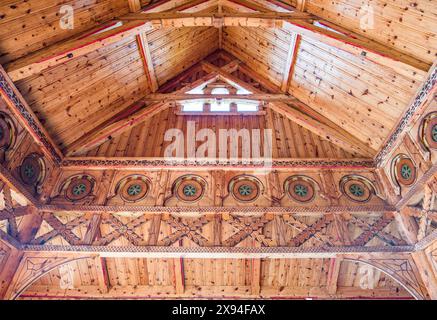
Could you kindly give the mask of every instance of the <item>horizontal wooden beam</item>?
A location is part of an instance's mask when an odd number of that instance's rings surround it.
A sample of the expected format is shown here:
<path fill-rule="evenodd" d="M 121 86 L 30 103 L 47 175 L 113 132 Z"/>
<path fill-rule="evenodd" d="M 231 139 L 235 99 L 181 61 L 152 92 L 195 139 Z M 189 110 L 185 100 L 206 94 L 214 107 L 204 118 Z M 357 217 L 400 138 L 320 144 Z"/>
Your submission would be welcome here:
<path fill-rule="evenodd" d="M 273 101 L 294 102 L 298 100 L 296 98 L 287 94 L 264 94 L 266 93 L 258 94 L 194 94 L 172 93 L 166 94 L 149 94 L 142 100 L 147 102 L 152 101 L 158 101 L 165 102 L 183 100 L 215 99 L 238 100 L 245 100 L 268 101 Z"/>
<path fill-rule="evenodd" d="M 268 26 L 281 27 L 284 21 L 297 20 L 307 20 L 312 18 L 311 14 L 299 12 L 291 12 L 287 13 L 281 12 L 247 12 L 225 13 L 202 13 L 196 12 L 192 13 L 172 12 L 160 12 L 158 13 L 131 13 L 120 18 L 120 20 L 125 20 L 146 21 L 150 22 L 155 26 L 176 26 L 180 24 L 187 27 L 200 26 L 217 26 L 217 24 L 221 24 L 221 26 Z"/>
<path fill-rule="evenodd" d="M 121 258 L 174 259 L 182 258 L 191 259 L 306 259 L 335 258 L 340 255 L 344 257 L 349 257 L 354 258 L 358 256 L 365 256 L 375 254 L 380 255 L 398 253 L 408 254 L 412 253 L 414 247 L 410 246 L 398 247 L 336 247 L 314 248 L 278 247 L 193 247 L 182 247 L 168 246 L 170 247 L 136 246 L 123 247 L 117 246 L 69 246 L 47 245 L 24 245 L 21 250 L 27 253 L 33 253 L 38 252 L 51 253 L 59 256 L 71 254 L 82 255 L 97 255 L 104 258 Z"/>
<path fill-rule="evenodd" d="M 195 171 L 202 170 L 212 170 L 225 169 L 234 171 L 261 169 L 265 168 L 265 159 L 242 159 L 239 161 L 223 160 L 207 158 L 185 159 L 174 158 L 170 159 L 166 159 L 162 157 L 149 158 L 131 157 L 81 157 L 67 157 L 61 164 L 62 168 L 73 170 L 101 170 L 106 169 L 123 170 L 160 170 L 164 169 L 173 170 L 191 170 Z M 373 160 L 366 158 L 342 159 L 316 158 L 273 158 L 271 164 L 271 168 L 277 170 L 299 170 L 301 171 L 311 169 L 338 169 L 357 170 L 370 169 L 375 167 Z"/>
<path fill-rule="evenodd" d="M 193 214 L 215 214 L 225 212 L 232 214 L 237 214 L 243 216 L 251 216 L 263 214 L 281 215 L 286 214 L 300 214 L 305 215 L 309 212 L 316 214 L 326 214 L 346 212 L 355 213 L 376 213 L 394 212 L 394 207 L 387 205 L 371 205 L 353 206 L 343 205 L 309 206 L 305 207 L 299 206 L 279 207 L 263 206 L 247 206 L 243 207 L 227 206 L 221 207 L 203 206 L 199 207 L 149 206 L 135 206 L 123 205 L 115 206 L 93 205 L 84 205 L 73 204 L 69 205 L 41 205 L 37 208 L 42 211 L 53 212 L 76 212 L 80 211 L 90 213 L 105 213 L 130 212 L 134 213 L 143 212 L 158 214 L 167 213 L 183 216 L 185 215 L 189 216 Z"/>
<path fill-rule="evenodd" d="M 179 299 L 183 298 L 190 299 L 234 299 L 238 298 L 247 299 L 255 298 L 274 299 L 306 299 L 310 298 L 319 299 L 331 299 L 335 298 L 346 299 L 413 299 L 408 293 L 395 287 L 391 288 L 380 288 L 372 290 L 362 290 L 358 287 L 339 287 L 335 296 L 328 293 L 326 288 L 322 287 L 271 287 L 263 286 L 257 295 L 250 293 L 251 286 L 186 286 L 183 294 L 177 292 L 173 286 L 114 286 L 107 292 L 102 292 L 97 286 L 82 286 L 79 288 L 64 290 L 51 286 L 39 285 L 34 285 L 19 296 L 24 299 L 55 299 L 55 300 L 72 298 L 77 299 L 118 299 L 122 298 L 127 299 Z"/>

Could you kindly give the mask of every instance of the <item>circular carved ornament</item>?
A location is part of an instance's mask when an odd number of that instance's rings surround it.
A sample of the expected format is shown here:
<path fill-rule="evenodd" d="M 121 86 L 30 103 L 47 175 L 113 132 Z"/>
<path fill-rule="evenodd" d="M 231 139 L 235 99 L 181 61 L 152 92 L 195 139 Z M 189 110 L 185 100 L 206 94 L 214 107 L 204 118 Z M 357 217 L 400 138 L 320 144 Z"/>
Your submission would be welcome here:
<path fill-rule="evenodd" d="M 437 149 L 437 112 L 435 112 L 430 114 L 423 120 L 422 125 L 422 141 L 428 148 L 433 149 Z"/>
<path fill-rule="evenodd" d="M 394 172 L 396 179 L 398 183 L 406 186 L 410 186 L 411 185 L 415 182 L 416 178 L 416 169 L 414 164 L 412 160 L 409 158 L 405 156 L 399 156 L 395 158 L 394 167 Z"/>
<path fill-rule="evenodd" d="M 72 178 L 65 191 L 65 194 L 66 198 L 72 201 L 77 201 L 83 199 L 91 194 L 93 189 L 94 183 L 92 179 L 88 177 L 74 177 L 76 178 Z"/>
<path fill-rule="evenodd" d="M 285 190 L 289 197 L 298 202 L 304 203 L 311 202 L 315 197 L 316 192 L 315 191 L 314 182 L 310 178 L 299 176 L 294 176 L 296 177 L 291 177 L 286 180 L 285 185 Z"/>
<path fill-rule="evenodd" d="M 260 185 L 259 181 L 255 178 L 246 176 L 242 176 L 235 178 L 231 181 L 230 186 L 230 190 L 234 198 L 239 201 L 244 202 L 251 202 L 256 200 L 259 196 L 261 192 L 260 189 Z"/>
<path fill-rule="evenodd" d="M 34 186 L 39 184 L 43 181 L 45 174 L 45 164 L 41 156 L 37 154 L 29 154 L 23 161 L 20 167 L 19 171 L 21 180 L 27 185 L 31 185 Z"/>
<path fill-rule="evenodd" d="M 340 187 L 343 194 L 344 194 L 351 200 L 357 202 L 365 202 L 369 201 L 373 193 L 373 188 L 365 179 L 358 177 L 346 177 L 342 179 Z"/>
<path fill-rule="evenodd" d="M 9 117 L 7 115 L 0 112 L 0 149 L 9 149 L 13 144 L 15 136 L 15 132 L 13 124 Z"/>
<path fill-rule="evenodd" d="M 129 202 L 137 202 L 144 199 L 147 195 L 149 190 L 149 185 L 145 177 L 139 177 L 131 176 L 133 177 L 128 177 L 121 182 L 119 190 L 119 194 L 124 201 Z"/>
<path fill-rule="evenodd" d="M 186 202 L 194 202 L 198 201 L 203 197 L 205 189 L 205 182 L 201 177 L 189 175 L 180 178 L 175 182 L 174 189 L 174 193 L 179 200 Z"/>

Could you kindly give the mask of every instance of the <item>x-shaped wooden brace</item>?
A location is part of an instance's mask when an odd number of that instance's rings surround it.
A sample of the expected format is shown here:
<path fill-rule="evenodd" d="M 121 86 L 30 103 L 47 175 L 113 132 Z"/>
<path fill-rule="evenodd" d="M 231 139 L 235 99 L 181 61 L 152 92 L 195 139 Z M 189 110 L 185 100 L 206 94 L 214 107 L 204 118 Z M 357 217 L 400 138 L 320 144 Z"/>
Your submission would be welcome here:
<path fill-rule="evenodd" d="M 235 217 L 230 215 L 227 222 L 239 231 L 224 241 L 223 244 L 224 246 L 233 247 L 240 243 L 248 237 L 250 237 L 261 244 L 268 247 L 271 246 L 276 246 L 276 242 L 266 237 L 261 233 L 263 228 L 267 223 L 271 222 L 271 219 L 269 219 L 264 215 L 260 217 L 256 218 L 241 217 Z"/>
<path fill-rule="evenodd" d="M 137 234 L 134 230 L 145 223 L 151 219 L 147 215 L 142 215 L 125 224 L 113 215 L 109 215 L 103 219 L 103 223 L 109 224 L 113 229 L 113 231 L 97 240 L 92 244 L 99 246 L 104 246 L 123 236 L 133 245 L 137 246 L 142 245 L 145 243 L 144 239 Z"/>
<path fill-rule="evenodd" d="M 5 209 L 0 211 L 0 221 L 5 220 L 12 219 L 23 216 L 29 214 L 28 207 L 24 206 L 26 207 L 21 207 L 15 208 L 11 211 Z"/>
<path fill-rule="evenodd" d="M 394 246 L 404 245 L 407 243 L 403 240 L 400 239 L 382 230 L 391 223 L 394 219 L 383 215 L 379 218 L 372 224 L 365 222 L 360 219 L 353 216 L 351 218 L 349 221 L 364 231 L 353 241 L 352 246 L 364 246 L 369 242 L 376 236 L 389 245 Z"/>
<path fill-rule="evenodd" d="M 89 222 L 89 218 L 85 215 L 80 216 L 69 222 L 64 225 L 56 216 L 51 213 L 44 213 L 43 216 L 43 220 L 47 222 L 53 229 L 53 230 L 31 241 L 31 244 L 37 244 L 41 245 L 49 241 L 59 235 L 67 241 L 71 245 L 77 245 L 81 244 L 81 239 L 74 234 L 73 230 L 78 227 Z"/>
<path fill-rule="evenodd" d="M 298 247 L 304 243 L 312 237 L 316 240 L 323 245 L 329 246 L 333 246 L 334 240 L 330 237 L 326 235 L 320 233 L 323 229 L 327 227 L 334 219 L 332 215 L 325 215 L 314 223 L 310 225 L 304 223 L 289 215 L 283 217 L 285 224 L 299 231 L 299 234 L 294 237 L 290 240 L 291 245 Z"/>
<path fill-rule="evenodd" d="M 211 222 L 212 221 L 205 216 L 198 219 L 182 220 L 181 218 L 177 217 L 170 216 L 165 222 L 171 226 L 176 231 L 171 234 L 167 236 L 159 242 L 160 245 L 169 246 L 182 238 L 187 237 L 195 243 L 200 246 L 207 246 L 209 241 L 202 235 L 198 232 L 202 227 Z"/>

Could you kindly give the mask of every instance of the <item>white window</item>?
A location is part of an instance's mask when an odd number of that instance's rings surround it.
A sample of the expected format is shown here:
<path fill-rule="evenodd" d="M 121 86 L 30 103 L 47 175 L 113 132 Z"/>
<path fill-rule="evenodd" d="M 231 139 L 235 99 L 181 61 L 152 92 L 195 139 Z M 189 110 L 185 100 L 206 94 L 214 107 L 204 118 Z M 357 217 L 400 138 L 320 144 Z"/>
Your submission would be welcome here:
<path fill-rule="evenodd" d="M 230 102 L 228 101 L 220 100 L 216 100 L 216 101 L 211 103 L 211 112 L 229 112 L 230 110 Z"/>
<path fill-rule="evenodd" d="M 182 102 L 182 110 L 185 112 L 203 112 L 204 103 L 203 101 L 196 100 L 192 101 Z"/>
<path fill-rule="evenodd" d="M 259 102 L 253 101 L 239 101 L 237 104 L 237 111 L 240 112 L 254 112 L 258 111 L 259 107 Z"/>

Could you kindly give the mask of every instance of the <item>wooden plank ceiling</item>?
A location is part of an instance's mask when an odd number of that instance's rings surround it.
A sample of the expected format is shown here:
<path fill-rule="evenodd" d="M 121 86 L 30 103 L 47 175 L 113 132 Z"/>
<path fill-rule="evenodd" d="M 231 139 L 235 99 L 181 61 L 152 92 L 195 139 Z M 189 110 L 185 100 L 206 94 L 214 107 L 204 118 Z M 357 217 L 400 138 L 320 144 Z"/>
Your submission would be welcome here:
<path fill-rule="evenodd" d="M 362 157 L 372 158 L 378 153 L 407 109 L 437 55 L 437 7 L 433 1 L 421 0 L 372 1 L 374 12 L 374 29 L 361 30 L 358 17 L 362 0 L 308 1 L 214 0 L 205 1 L 187 0 L 152 1 L 101 0 L 64 1 L 51 0 L 0 0 L 0 62 L 10 74 L 20 92 L 59 148 L 67 155 L 94 157 L 162 157 L 166 145 L 163 139 L 164 132 L 170 128 L 184 129 L 189 121 L 196 121 L 199 128 L 231 128 L 274 128 L 274 158 L 317 158 L 346 159 Z M 339 297 L 379 297 L 410 298 L 409 294 L 391 279 L 378 272 L 377 281 L 369 287 L 362 283 L 363 266 L 350 262 L 331 259 L 281 259 L 261 260 L 257 266 L 252 260 L 164 259 L 110 259 L 104 260 L 81 260 L 52 271 L 21 294 L 22 299 L 64 297 L 67 289 L 69 297 L 120 297 L 137 298 L 171 296 L 178 296 L 178 288 L 185 286 L 186 297 L 332 297 L 332 291 Z M 267 109 L 265 115 L 203 117 L 177 115 L 167 102 L 156 106 L 154 112 L 133 124 L 128 119 L 145 105 L 137 103 L 153 92 L 169 93 L 166 84 L 178 82 L 179 88 L 187 83 L 177 77 L 219 51 L 238 59 L 246 73 L 232 70 L 228 73 L 238 81 L 250 74 L 263 76 L 263 80 L 246 79 L 260 93 L 284 93 L 296 98 L 294 114 L 286 112 L 290 106 L 284 104 Z M 219 25 L 213 26 L 145 28 L 136 33 L 135 19 L 125 25 L 130 28 L 115 38 L 113 30 L 94 43 L 84 43 L 91 33 L 114 20 L 134 12 L 147 5 L 148 13 L 170 11 L 230 14 L 274 11 L 287 12 L 294 7 L 325 20 L 323 26 L 333 28 L 338 34 L 315 27 L 307 22 L 287 22 L 287 28 L 243 27 Z M 75 26 L 73 30 L 62 30 L 58 24 L 61 4 L 74 6 Z M 81 149 L 82 142 L 97 132 L 110 132 L 93 149 Z M 196 71 L 198 79 L 205 75 L 205 70 L 223 66 L 210 63 Z M 111 125 L 120 120 L 124 129 L 113 131 Z M 54 238 L 50 244 L 64 244 L 62 238 Z M 76 55 L 69 57 L 64 54 L 73 47 Z M 126 238 L 112 245 L 127 245 Z M 61 61 L 56 61 L 56 55 L 64 52 Z M 327 140 L 331 133 L 341 138 Z"/>
<path fill-rule="evenodd" d="M 286 149 L 275 151 L 278 157 L 298 158 L 315 157 L 346 158 L 359 155 L 369 157 L 376 155 L 408 106 L 413 95 L 426 76 L 426 66 L 430 66 L 436 55 L 436 8 L 427 1 L 419 1 L 413 5 L 406 1 L 396 0 L 385 5 L 385 1 L 375 1 L 375 29 L 362 31 L 354 18 L 359 13 L 360 1 L 306 1 L 305 10 L 326 20 L 325 24 L 347 34 L 363 35 L 370 41 L 377 41 L 395 52 L 404 53 L 422 62 L 422 69 L 404 64 L 398 64 L 364 57 L 341 49 L 322 39 L 306 34 L 299 36 L 288 29 L 232 27 L 191 27 L 151 29 L 137 36 L 129 35 L 99 48 L 16 81 L 16 85 L 61 150 L 67 153 L 76 142 L 133 105 L 142 98 L 203 59 L 218 49 L 223 49 L 242 61 L 249 69 L 255 70 L 268 81 L 301 101 L 327 121 L 346 130 L 368 149 L 360 154 L 329 143 L 324 137 L 315 137 L 316 132 L 301 128 L 292 121 L 282 119 L 283 115 L 271 112 L 263 119 L 248 120 L 254 128 L 269 127 L 269 119 L 279 118 L 278 141 Z M 128 1 L 83 1 L 80 6 L 77 1 L 64 1 L 75 8 L 75 29 L 63 31 L 55 21 L 61 5 L 56 1 L 34 1 L 0 4 L 0 62 L 9 70 L 20 64 L 31 53 L 44 48 L 52 49 L 67 39 L 89 34 L 88 30 L 128 13 L 130 9 Z M 243 13 L 273 11 L 286 12 L 292 8 L 279 1 L 160 1 L 150 6 L 149 12 L 170 11 L 212 13 Z M 132 156 L 127 147 L 117 146 L 116 152 L 104 151 L 107 147 L 103 145 L 89 155 Z M 114 135 L 115 141 L 110 144 L 119 144 L 127 135 L 145 130 L 152 121 L 149 119 L 129 131 Z M 134 153 L 139 156 L 161 156 L 159 149 Z M 153 120 L 168 118 L 168 111 L 154 116 Z M 304 137 L 296 143 L 289 140 L 299 134 Z M 171 115 L 165 123 L 169 125 L 178 118 Z M 326 151 L 316 146 L 322 144 L 327 145 Z M 147 5 L 148 0 L 136 5 Z M 287 1 L 292 5 L 298 5 L 293 1 Z"/>

